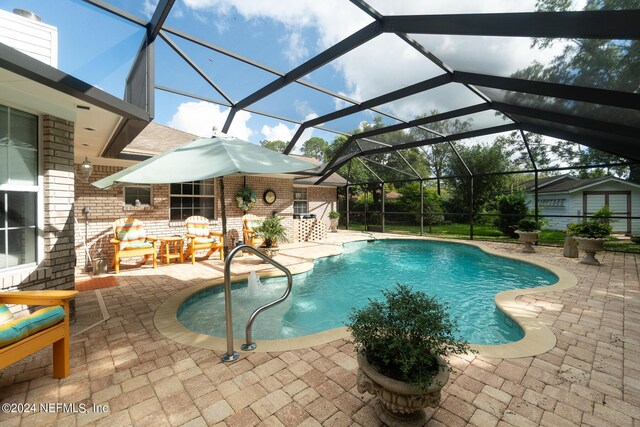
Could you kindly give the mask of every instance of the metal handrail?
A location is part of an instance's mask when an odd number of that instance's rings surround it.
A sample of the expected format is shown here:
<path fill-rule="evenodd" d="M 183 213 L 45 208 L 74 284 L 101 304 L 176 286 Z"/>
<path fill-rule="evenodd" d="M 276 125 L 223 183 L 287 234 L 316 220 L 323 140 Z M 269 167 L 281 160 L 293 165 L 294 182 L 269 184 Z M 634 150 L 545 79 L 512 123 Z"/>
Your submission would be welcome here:
<path fill-rule="evenodd" d="M 252 342 L 251 331 L 253 323 L 258 314 L 284 301 L 290 294 L 292 287 L 292 276 L 290 271 L 285 267 L 279 263 L 268 257 L 250 245 L 242 244 L 230 251 L 225 261 L 224 272 L 225 313 L 226 322 L 227 352 L 221 358 L 223 362 L 231 362 L 236 360 L 239 356 L 238 352 L 234 351 L 232 320 L 231 289 L 230 268 L 232 259 L 238 252 L 247 250 L 253 253 L 266 262 L 271 264 L 285 273 L 287 277 L 288 284 L 284 294 L 279 298 L 256 309 L 250 316 L 247 322 L 246 329 L 246 343 L 241 346 L 242 350 L 249 351 L 256 348 L 255 342 Z"/>

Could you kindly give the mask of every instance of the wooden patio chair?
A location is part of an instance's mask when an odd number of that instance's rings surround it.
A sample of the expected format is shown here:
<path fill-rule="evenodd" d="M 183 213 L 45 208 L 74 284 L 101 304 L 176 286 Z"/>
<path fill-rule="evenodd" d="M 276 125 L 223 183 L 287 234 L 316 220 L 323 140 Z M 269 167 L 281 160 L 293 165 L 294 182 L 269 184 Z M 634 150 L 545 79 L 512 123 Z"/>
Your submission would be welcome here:
<path fill-rule="evenodd" d="M 246 214 L 242 217 L 243 227 L 243 237 L 244 243 L 253 247 L 257 245 L 262 243 L 262 239 L 258 236 L 256 236 L 255 229 L 261 225 L 261 221 L 256 215 L 252 214 Z"/>
<path fill-rule="evenodd" d="M 70 361 L 69 344 L 70 340 L 69 325 L 69 302 L 78 292 L 74 290 L 43 290 L 39 291 L 26 291 L 0 292 L 0 370 L 34 353 L 51 344 L 53 345 L 53 377 L 58 378 L 66 378 L 70 372 Z M 29 315 L 15 319 L 5 304 L 20 304 L 49 307 L 40 309 Z"/>
<path fill-rule="evenodd" d="M 216 251 L 219 251 L 220 259 L 224 260 L 224 241 L 222 233 L 215 232 L 210 229 L 209 219 L 201 216 L 192 216 L 186 219 L 185 223 L 187 227 L 187 248 L 184 254 L 185 261 L 191 255 L 193 265 L 195 262 L 195 250 L 208 249 L 205 259 Z"/>
<path fill-rule="evenodd" d="M 130 217 L 116 220 L 113 224 L 113 228 L 114 238 L 110 240 L 114 247 L 115 256 L 112 265 L 115 269 L 117 275 L 120 269 L 120 261 L 122 257 L 133 257 L 142 256 L 144 257 L 140 265 L 144 264 L 152 257 L 154 269 L 157 265 L 157 238 L 152 236 L 146 236 L 146 232 L 142 221 Z"/>

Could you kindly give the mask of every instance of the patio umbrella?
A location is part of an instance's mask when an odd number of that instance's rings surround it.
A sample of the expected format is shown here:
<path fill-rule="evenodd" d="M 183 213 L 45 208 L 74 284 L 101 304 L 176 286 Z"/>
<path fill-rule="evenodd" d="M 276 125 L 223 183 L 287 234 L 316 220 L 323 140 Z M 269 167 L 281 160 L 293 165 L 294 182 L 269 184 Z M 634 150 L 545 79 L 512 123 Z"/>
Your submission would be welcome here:
<path fill-rule="evenodd" d="M 106 189 L 118 184 L 165 184 L 194 181 L 234 175 L 272 174 L 300 172 L 318 167 L 312 164 L 233 137 L 218 136 L 195 140 L 162 153 L 93 183 L 95 187 Z M 222 179 L 220 184 L 222 231 L 226 237 L 226 218 L 224 184 Z"/>

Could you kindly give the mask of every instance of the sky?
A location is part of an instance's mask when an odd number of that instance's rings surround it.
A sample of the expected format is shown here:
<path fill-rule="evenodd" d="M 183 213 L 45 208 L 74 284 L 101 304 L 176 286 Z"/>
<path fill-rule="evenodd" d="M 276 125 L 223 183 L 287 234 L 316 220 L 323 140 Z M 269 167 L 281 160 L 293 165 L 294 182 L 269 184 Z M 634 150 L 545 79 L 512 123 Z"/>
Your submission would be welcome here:
<path fill-rule="evenodd" d="M 281 72 L 287 72 L 370 23 L 372 19 L 347 0 L 177 0 L 166 24 L 213 44 L 237 53 Z M 78 0 L 0 0 L 0 8 L 7 10 L 18 8 L 31 10 L 42 17 L 43 22 L 57 27 L 59 36 L 59 68 L 120 98 L 124 93 L 124 82 L 144 33 L 144 29 Z M 305 81 L 324 87 L 359 102 L 442 74 L 441 70 L 394 34 L 384 34 L 305 76 Z M 523 38 L 442 36 L 415 35 L 415 39 L 455 69 L 506 76 L 536 60 L 547 64 L 562 48 L 561 43 L 543 51 L 530 48 L 531 40 Z M 170 35 L 171 39 L 219 86 L 227 97 L 236 102 L 274 80 L 276 76 Z M 221 130 L 228 112 L 227 107 L 156 90 L 155 122 L 203 136 L 210 136 L 214 130 Z M 369 4 L 383 14 L 420 14 L 514 12 L 534 11 L 536 0 L 456 0 L 371 0 Z M 256 103 L 251 108 L 299 121 L 307 120 L 346 107 L 349 103 L 298 84 L 291 84 L 287 88 Z M 406 121 L 433 111 L 443 112 L 479 103 L 481 99 L 459 84 L 449 85 L 378 107 Z M 221 101 L 225 98 L 210 86 L 163 41 L 156 42 L 156 84 Z M 236 115 L 229 134 L 254 142 L 278 139 L 288 141 L 295 132 L 297 124 L 242 111 Z M 157 0 L 107 0 L 110 4 L 147 21 L 151 16 Z M 325 128 L 348 133 L 357 128 L 362 121 L 372 121 L 374 113 L 364 112 L 352 117 L 325 123 Z M 472 116 L 476 125 L 505 123 L 501 117 L 486 113 Z M 301 141 L 315 135 L 332 142 L 336 134 L 313 128 L 305 132 Z M 384 124 L 398 123 L 385 117 Z"/>

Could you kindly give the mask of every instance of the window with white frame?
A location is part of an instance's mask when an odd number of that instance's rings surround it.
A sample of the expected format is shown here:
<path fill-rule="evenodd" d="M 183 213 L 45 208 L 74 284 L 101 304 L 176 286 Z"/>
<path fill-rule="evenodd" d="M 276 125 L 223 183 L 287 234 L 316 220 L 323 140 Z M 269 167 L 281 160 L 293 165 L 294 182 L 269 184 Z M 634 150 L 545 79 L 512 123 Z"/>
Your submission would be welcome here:
<path fill-rule="evenodd" d="M 307 187 L 293 187 L 293 214 L 304 214 L 308 213 L 308 206 Z"/>
<path fill-rule="evenodd" d="M 132 186 L 128 186 L 124 187 L 124 201 L 125 205 L 137 206 L 144 205 L 152 205 L 152 194 L 150 185 L 136 185 Z"/>
<path fill-rule="evenodd" d="M 202 216 L 211 220 L 215 218 L 215 182 L 213 178 L 208 180 L 170 184 L 170 219 L 174 221 L 180 221 L 194 215 Z"/>
<path fill-rule="evenodd" d="M 38 197 L 40 190 L 38 183 L 38 116 L 0 105 L 0 271 L 26 265 L 35 264 L 37 260 L 37 235 Z"/>

